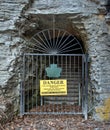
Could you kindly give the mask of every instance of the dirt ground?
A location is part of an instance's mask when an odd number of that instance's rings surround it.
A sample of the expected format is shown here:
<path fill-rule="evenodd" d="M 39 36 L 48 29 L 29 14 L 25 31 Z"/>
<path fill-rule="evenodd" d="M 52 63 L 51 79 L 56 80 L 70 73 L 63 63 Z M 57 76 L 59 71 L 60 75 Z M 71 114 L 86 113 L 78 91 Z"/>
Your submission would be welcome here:
<path fill-rule="evenodd" d="M 26 116 L 20 117 L 15 117 L 12 121 L 7 123 L 4 125 L 0 126 L 0 130 L 110 130 L 110 123 L 109 121 L 105 122 L 100 122 L 92 120 L 93 119 L 84 120 L 84 118 L 80 116 L 68 115 L 63 116 L 62 114 L 61 116 L 49 115 L 51 116 L 47 115 L 43 116 L 35 115 L 31 116 L 30 115 Z"/>

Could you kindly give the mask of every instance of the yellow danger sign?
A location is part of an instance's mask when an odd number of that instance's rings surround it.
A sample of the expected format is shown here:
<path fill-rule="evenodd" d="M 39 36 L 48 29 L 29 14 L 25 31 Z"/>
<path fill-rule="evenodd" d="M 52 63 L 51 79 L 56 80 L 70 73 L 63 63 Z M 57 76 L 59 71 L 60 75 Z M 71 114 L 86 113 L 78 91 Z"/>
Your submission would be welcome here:
<path fill-rule="evenodd" d="M 40 80 L 40 95 L 42 96 L 57 95 L 67 95 L 67 80 L 63 79 L 58 79 L 60 80 Z"/>

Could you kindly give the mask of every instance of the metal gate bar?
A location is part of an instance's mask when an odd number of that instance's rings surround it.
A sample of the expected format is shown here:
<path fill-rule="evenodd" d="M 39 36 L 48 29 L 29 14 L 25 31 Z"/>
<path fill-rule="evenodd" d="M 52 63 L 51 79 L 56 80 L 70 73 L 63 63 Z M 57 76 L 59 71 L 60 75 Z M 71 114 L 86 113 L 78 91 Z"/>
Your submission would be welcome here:
<path fill-rule="evenodd" d="M 21 86 L 21 90 L 20 111 L 21 115 L 28 114 L 84 114 L 86 119 L 87 117 L 87 89 L 88 83 L 87 78 L 87 69 L 88 71 L 87 64 L 87 56 L 84 54 L 58 54 L 54 55 L 50 54 L 37 54 L 26 53 L 23 57 L 23 69 Z M 60 79 L 66 79 L 67 81 L 67 95 L 47 96 L 41 96 L 40 93 L 40 80 L 46 80 L 49 79 L 47 80 L 55 79 L 53 80 Z M 52 78 L 48 77 L 46 71 L 45 71 L 47 67 L 51 67 L 49 66 L 53 64 L 54 64 L 61 68 L 62 70 L 60 77 L 56 78 Z"/>

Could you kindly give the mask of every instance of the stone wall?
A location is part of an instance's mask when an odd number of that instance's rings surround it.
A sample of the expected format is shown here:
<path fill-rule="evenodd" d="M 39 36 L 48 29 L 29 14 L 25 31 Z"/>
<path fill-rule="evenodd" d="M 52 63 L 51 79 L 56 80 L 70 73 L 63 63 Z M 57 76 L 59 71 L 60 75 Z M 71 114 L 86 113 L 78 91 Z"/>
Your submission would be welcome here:
<path fill-rule="evenodd" d="M 19 36 L 18 30 L 16 29 L 15 25 L 16 21 L 21 15 L 21 13 L 24 7 L 28 4 L 28 0 L 23 0 L 18 1 L 14 0 L 4 0 L 0 1 L 0 41 L 0 101 L 1 99 L 0 106 L 0 120 L 1 118 L 3 123 L 4 122 L 9 119 L 11 119 L 12 115 L 19 109 L 19 73 L 19 69 L 20 57 L 22 45 L 22 40 Z"/>
<path fill-rule="evenodd" d="M 19 108 L 19 102 L 20 80 L 21 55 L 23 54 L 24 41 L 28 40 L 34 33 L 44 29 L 50 27 L 52 20 L 52 14 L 54 14 L 56 19 L 56 26 L 63 28 L 79 38 L 84 44 L 85 52 L 89 54 L 90 60 L 90 66 L 89 70 L 90 80 L 92 87 L 95 87 L 96 91 L 95 103 L 94 108 L 94 119 L 109 120 L 110 118 L 110 108 L 108 104 L 110 104 L 110 56 L 109 58 L 110 50 L 110 28 L 109 21 L 110 19 L 105 7 L 107 1 L 101 0 L 69 0 L 65 1 L 61 0 L 41 0 L 43 1 L 35 0 L 0 0 L 0 10 L 1 8 L 0 15 L 0 98 L 5 102 L 0 102 L 0 110 L 2 109 L 7 112 L 6 104 L 10 103 L 14 107 L 11 107 L 11 111 L 16 112 Z"/>

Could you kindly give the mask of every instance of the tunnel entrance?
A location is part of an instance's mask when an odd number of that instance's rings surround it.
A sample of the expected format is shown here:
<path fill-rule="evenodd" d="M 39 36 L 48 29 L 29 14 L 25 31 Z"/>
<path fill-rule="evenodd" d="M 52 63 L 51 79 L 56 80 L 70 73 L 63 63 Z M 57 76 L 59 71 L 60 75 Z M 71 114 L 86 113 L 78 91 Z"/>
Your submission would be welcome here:
<path fill-rule="evenodd" d="M 88 57 L 84 52 L 83 48 L 82 43 L 78 41 L 76 37 L 64 30 L 58 29 L 47 29 L 40 32 L 39 32 L 32 37 L 28 43 L 27 46 L 28 53 L 25 53 L 23 57 L 23 75 L 21 89 L 21 114 L 76 114 L 83 114 L 87 119 L 87 92 L 88 82 L 87 83 L 88 75 L 87 77 L 88 60 L 87 62 Z"/>

